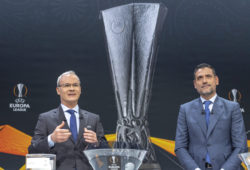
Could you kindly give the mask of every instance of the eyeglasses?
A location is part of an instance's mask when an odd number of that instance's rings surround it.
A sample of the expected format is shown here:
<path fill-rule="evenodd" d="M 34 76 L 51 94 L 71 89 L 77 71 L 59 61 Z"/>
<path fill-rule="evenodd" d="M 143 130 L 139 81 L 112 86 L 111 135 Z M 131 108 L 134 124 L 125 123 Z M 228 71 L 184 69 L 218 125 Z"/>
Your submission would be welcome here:
<path fill-rule="evenodd" d="M 62 84 L 58 85 L 58 87 L 67 88 L 73 87 L 76 88 L 80 87 L 80 84 L 79 83 L 75 83 L 71 84 L 67 83 L 66 84 Z"/>

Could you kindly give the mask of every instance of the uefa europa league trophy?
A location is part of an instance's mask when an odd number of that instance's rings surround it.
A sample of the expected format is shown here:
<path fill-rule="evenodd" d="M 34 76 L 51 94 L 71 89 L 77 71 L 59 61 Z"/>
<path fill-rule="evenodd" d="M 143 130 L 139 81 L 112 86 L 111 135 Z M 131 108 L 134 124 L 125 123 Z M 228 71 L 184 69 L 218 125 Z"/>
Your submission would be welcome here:
<path fill-rule="evenodd" d="M 109 60 L 111 71 L 118 112 L 117 131 L 117 142 L 121 142 L 138 145 L 140 149 L 144 149 L 148 151 L 144 161 L 144 165 L 149 166 L 154 164 L 158 166 L 157 168 L 150 167 L 153 169 L 160 169 L 159 165 L 157 164 L 155 153 L 149 138 L 150 136 L 147 118 L 147 113 L 151 91 L 156 55 L 158 49 L 157 42 L 161 30 L 167 13 L 167 8 L 161 4 L 153 3 L 131 3 L 133 4 L 124 5 L 104 10 L 101 13 L 104 24 L 105 34 L 109 56 Z"/>

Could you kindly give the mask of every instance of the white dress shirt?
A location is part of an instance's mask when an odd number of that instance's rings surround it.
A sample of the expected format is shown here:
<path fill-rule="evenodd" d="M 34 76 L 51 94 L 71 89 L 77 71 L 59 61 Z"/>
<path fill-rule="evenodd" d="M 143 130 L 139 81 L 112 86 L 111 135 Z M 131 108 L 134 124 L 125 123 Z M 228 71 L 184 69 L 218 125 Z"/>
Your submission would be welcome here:
<path fill-rule="evenodd" d="M 214 102 L 217 96 L 217 94 L 216 94 L 211 98 L 209 100 L 210 101 L 213 102 L 209 105 L 209 109 L 211 113 L 214 103 Z M 204 102 L 207 101 L 208 101 L 208 100 L 207 100 L 202 97 L 200 97 L 201 100 L 203 104 L 203 108 L 205 111 L 205 106 Z"/>

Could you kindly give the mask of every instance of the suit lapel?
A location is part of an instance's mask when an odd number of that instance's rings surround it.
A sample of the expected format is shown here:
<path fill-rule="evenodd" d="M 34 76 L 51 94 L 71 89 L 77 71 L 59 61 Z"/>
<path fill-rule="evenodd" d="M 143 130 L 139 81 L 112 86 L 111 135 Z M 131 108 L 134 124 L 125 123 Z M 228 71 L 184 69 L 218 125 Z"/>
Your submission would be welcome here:
<path fill-rule="evenodd" d="M 222 115 L 223 112 L 224 114 L 223 104 L 221 102 L 220 98 L 217 96 L 213 106 L 212 112 L 211 113 L 213 114 L 210 114 L 210 118 L 207 134 L 207 139 L 211 133 L 215 127 L 215 126 L 219 119 Z"/>
<path fill-rule="evenodd" d="M 64 127 L 62 128 L 67 129 L 69 129 L 69 125 L 68 124 L 65 116 L 63 110 L 61 106 L 59 106 L 57 110 L 58 114 L 58 122 L 57 122 L 59 126 L 62 122 L 63 120 L 65 123 Z"/>
<path fill-rule="evenodd" d="M 203 105 L 200 98 L 195 102 L 194 110 L 193 111 L 195 115 L 197 122 L 201 129 L 204 135 L 205 137 L 207 133 L 207 130 L 205 118 L 203 111 Z"/>
<path fill-rule="evenodd" d="M 86 112 L 85 114 L 83 110 L 79 109 L 79 131 L 77 141 L 79 141 L 82 137 L 84 130 L 84 129 L 87 125 L 87 116 Z"/>

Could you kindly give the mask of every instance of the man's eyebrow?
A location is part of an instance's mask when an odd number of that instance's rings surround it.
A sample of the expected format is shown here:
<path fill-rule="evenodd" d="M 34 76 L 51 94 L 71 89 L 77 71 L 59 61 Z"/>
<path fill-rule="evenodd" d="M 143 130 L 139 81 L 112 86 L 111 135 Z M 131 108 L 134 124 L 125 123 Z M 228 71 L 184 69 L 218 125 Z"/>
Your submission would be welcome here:
<path fill-rule="evenodd" d="M 206 74 L 205 76 L 212 76 L 212 74 L 208 73 L 210 74 Z"/>

